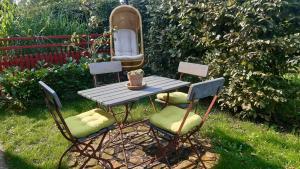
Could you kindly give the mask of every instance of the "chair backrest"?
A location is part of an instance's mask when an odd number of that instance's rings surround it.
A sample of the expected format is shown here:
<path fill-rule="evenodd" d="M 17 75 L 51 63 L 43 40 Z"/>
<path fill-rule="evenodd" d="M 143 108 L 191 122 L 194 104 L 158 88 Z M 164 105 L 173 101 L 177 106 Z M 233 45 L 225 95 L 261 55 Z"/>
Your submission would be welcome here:
<path fill-rule="evenodd" d="M 42 89 L 45 96 L 45 101 L 48 108 L 56 124 L 63 136 L 67 139 L 71 141 L 75 139 L 74 138 L 71 133 L 67 126 L 61 113 L 60 110 L 62 107 L 62 105 L 55 91 L 48 86 L 48 85 L 41 81 L 39 81 L 39 84 Z"/>
<path fill-rule="evenodd" d="M 193 84 L 190 86 L 187 98 L 190 101 L 197 99 L 201 99 L 210 96 L 214 96 L 218 94 L 221 90 L 224 84 L 225 80 L 222 76 L 221 78 L 214 79 L 212 80 L 208 80 L 206 81 Z"/>
<path fill-rule="evenodd" d="M 135 56 L 139 54 L 138 47 L 138 43 L 136 34 L 133 30 L 129 29 L 121 29 L 114 31 L 113 35 L 114 39 L 114 43 L 115 53 L 116 56 Z"/>
<path fill-rule="evenodd" d="M 97 75 L 111 73 L 117 73 L 117 78 L 119 83 L 120 81 L 120 76 L 119 74 L 122 70 L 122 66 L 120 61 L 113 61 L 109 62 L 101 62 L 93 63 L 89 64 L 89 68 L 90 72 L 93 76 L 94 85 L 95 87 L 99 87 L 100 86 L 105 84 L 100 84 L 98 81 Z"/>
<path fill-rule="evenodd" d="M 197 64 L 193 63 L 184 62 L 180 62 L 178 68 L 178 72 L 186 74 L 194 75 L 200 77 L 206 77 L 208 72 L 208 66 L 206 65 Z"/>
<path fill-rule="evenodd" d="M 194 103 L 193 101 L 197 99 L 206 98 L 204 97 L 214 96 L 207 110 L 204 115 L 201 119 L 199 126 L 200 127 L 204 124 L 208 117 L 217 99 L 217 95 L 220 93 L 225 81 L 226 80 L 222 77 L 216 79 L 204 81 L 205 82 L 201 82 L 194 84 L 191 85 L 189 90 L 187 99 L 191 102 L 190 103 L 183 119 L 177 132 L 178 134 L 180 133 L 189 114 L 192 110 Z"/>
<path fill-rule="evenodd" d="M 120 61 L 112 61 L 110 62 L 101 62 L 93 63 L 89 64 L 89 69 L 91 74 L 94 75 L 100 74 L 113 73 L 118 73 L 122 71 L 122 66 Z"/>

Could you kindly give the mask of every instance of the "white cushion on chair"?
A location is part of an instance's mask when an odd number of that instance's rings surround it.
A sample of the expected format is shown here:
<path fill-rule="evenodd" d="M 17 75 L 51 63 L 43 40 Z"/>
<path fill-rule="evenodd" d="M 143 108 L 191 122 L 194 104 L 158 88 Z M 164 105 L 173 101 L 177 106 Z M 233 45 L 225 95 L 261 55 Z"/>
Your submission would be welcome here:
<path fill-rule="evenodd" d="M 133 30 L 127 29 L 118 29 L 118 30 L 114 32 L 114 41 L 115 55 L 118 56 L 126 56 L 130 57 L 131 56 L 135 56 L 139 54 L 138 51 L 138 47 L 136 34 Z"/>
<path fill-rule="evenodd" d="M 130 56 L 116 56 L 112 57 L 112 60 L 115 61 L 135 61 L 136 60 L 137 61 L 142 60 L 144 55 L 142 54 L 138 54 L 140 55 Z"/>

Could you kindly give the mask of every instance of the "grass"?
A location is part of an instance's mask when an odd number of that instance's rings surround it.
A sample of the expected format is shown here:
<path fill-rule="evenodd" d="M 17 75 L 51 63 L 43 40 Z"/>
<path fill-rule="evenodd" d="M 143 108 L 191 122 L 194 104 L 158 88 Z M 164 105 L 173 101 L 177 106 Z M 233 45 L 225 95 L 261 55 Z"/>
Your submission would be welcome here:
<path fill-rule="evenodd" d="M 219 113 L 211 116 L 210 120 L 204 129 L 204 133 L 207 138 L 211 138 L 215 151 L 220 154 L 220 160 L 216 168 L 232 168 L 254 169 L 262 168 L 260 169 L 275 168 L 300 168 L 300 141 L 299 136 L 285 133 L 279 133 L 266 125 L 240 121 L 232 118 L 225 114 Z"/>
<path fill-rule="evenodd" d="M 292 169 L 299 168 L 300 164 L 300 141 L 299 136 L 286 133 L 280 133 L 264 124 L 255 124 L 250 122 L 242 121 L 235 119 L 223 112 L 212 113 L 202 132 L 203 137 L 211 140 L 214 151 L 220 155 L 220 159 L 215 167 L 217 169 L 222 169 L 226 168 L 235 169 L 260 169 L 283 168 Z M 21 114 L 13 114 L 2 111 L 0 115 L 0 142 L 4 146 L 6 158 L 9 168 L 16 169 L 23 168 L 55 168 L 60 156 L 66 148 L 68 144 L 61 135 L 57 129 L 49 113 L 44 107 L 36 107 Z M 63 113 L 65 117 L 77 114 L 83 111 L 93 108 L 95 104 L 86 100 L 78 99 L 74 101 L 64 102 Z M 140 102 L 133 112 L 133 118 L 137 119 L 144 118 L 140 111 L 149 105 L 145 102 Z"/>

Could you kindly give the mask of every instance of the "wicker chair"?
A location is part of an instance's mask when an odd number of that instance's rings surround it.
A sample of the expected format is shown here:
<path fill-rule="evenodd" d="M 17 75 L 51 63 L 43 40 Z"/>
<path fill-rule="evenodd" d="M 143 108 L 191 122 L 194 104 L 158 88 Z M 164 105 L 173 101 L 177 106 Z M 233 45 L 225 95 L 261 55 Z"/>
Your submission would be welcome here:
<path fill-rule="evenodd" d="M 83 156 L 87 157 L 87 160 L 82 164 L 81 168 L 85 168 L 84 167 L 90 159 L 95 159 L 102 163 L 106 168 L 114 168 L 110 161 L 105 159 L 101 158 L 101 153 L 99 154 L 96 152 L 101 152 L 102 147 L 104 143 L 105 136 L 110 130 L 114 128 L 115 119 L 109 114 L 98 109 L 93 109 L 75 116 L 67 117 L 69 118 L 64 119 L 61 113 L 62 106 L 60 101 L 55 91 L 53 90 L 47 85 L 44 82 L 40 81 L 39 84 L 45 96 L 45 101 L 48 108 L 59 130 L 64 137 L 66 139 L 72 144 L 62 155 L 59 161 L 58 168 L 60 168 L 64 156 L 71 150 L 78 153 Z M 102 135 L 100 142 L 96 148 L 93 147 L 92 144 L 95 140 L 100 138 Z"/>
<path fill-rule="evenodd" d="M 143 41 L 142 20 L 139 11 L 135 8 L 129 5 L 120 5 L 114 9 L 111 13 L 110 18 L 110 30 L 111 34 L 110 41 L 110 49 L 112 61 L 121 61 L 122 63 L 123 69 L 127 71 L 136 69 L 141 68 L 144 64 L 144 50 Z"/>
<path fill-rule="evenodd" d="M 149 119 L 150 128 L 157 143 L 158 148 L 157 159 L 165 158 L 167 160 L 168 153 L 172 152 L 177 151 L 180 146 L 180 143 L 184 143 L 189 142 L 191 146 L 192 151 L 197 155 L 199 161 L 201 161 L 201 157 L 197 150 L 196 146 L 192 143 L 191 138 L 194 134 L 198 132 L 203 125 L 207 119 L 217 99 L 217 96 L 220 92 L 224 83 L 224 78 L 217 78 L 219 79 L 210 80 L 194 84 L 190 87 L 187 98 L 190 102 L 187 110 L 174 106 L 168 106 L 166 107 L 158 113 L 152 115 Z M 214 96 L 207 110 L 202 118 L 200 116 L 197 112 L 192 112 L 193 108 L 193 99 L 199 99 L 208 97 L 210 96 Z M 161 134 L 160 135 L 168 141 L 168 145 L 164 146 L 160 143 L 157 132 Z"/>

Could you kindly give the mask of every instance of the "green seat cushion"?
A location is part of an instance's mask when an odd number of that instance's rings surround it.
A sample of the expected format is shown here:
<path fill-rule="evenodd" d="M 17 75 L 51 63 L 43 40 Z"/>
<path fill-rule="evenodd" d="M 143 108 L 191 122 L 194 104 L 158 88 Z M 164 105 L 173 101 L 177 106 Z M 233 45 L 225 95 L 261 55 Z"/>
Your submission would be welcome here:
<path fill-rule="evenodd" d="M 173 93 L 169 93 L 169 103 L 174 104 L 186 104 L 190 102 L 187 99 L 188 94 L 181 92 L 171 92 Z M 165 101 L 167 100 L 167 93 L 159 93 L 161 94 L 157 94 L 157 99 Z"/>
<path fill-rule="evenodd" d="M 115 123 L 115 121 L 114 117 L 110 114 L 100 110 L 101 109 L 93 109 L 75 116 L 72 116 L 65 119 L 65 121 L 72 135 L 77 138 L 82 138 L 97 132 L 102 129 L 106 128 Z"/>
<path fill-rule="evenodd" d="M 185 115 L 186 111 L 185 109 L 182 109 L 175 106 L 168 106 L 165 108 L 160 112 L 152 115 L 149 120 L 151 124 L 152 124 L 157 127 L 165 130 L 170 132 L 174 134 L 176 134 L 181 124 Z M 185 122 L 181 131 L 180 135 L 186 134 L 200 124 L 201 118 L 201 117 L 193 112 L 190 112 Z"/>

